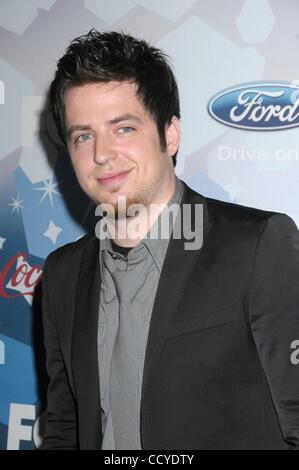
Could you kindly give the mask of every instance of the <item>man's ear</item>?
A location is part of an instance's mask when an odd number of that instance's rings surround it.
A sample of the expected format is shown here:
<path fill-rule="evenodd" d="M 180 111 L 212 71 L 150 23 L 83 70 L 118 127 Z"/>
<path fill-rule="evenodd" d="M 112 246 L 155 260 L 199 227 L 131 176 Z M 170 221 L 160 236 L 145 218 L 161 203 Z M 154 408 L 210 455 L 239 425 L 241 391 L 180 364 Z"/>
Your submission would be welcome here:
<path fill-rule="evenodd" d="M 175 116 L 173 116 L 171 120 L 170 124 L 166 124 L 165 129 L 166 150 L 169 157 L 172 157 L 177 151 L 179 147 L 180 141 L 180 124 L 179 119 Z"/>

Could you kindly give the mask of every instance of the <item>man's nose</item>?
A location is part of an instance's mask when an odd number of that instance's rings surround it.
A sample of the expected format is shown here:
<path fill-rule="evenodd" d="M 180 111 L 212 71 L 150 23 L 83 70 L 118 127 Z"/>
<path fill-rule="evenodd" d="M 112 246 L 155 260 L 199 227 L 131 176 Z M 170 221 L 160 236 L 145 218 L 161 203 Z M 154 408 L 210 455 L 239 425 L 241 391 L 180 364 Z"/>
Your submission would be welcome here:
<path fill-rule="evenodd" d="M 108 161 L 112 159 L 115 159 L 117 155 L 117 151 L 114 149 L 112 144 L 109 138 L 101 137 L 102 138 L 97 137 L 95 140 L 94 153 L 94 161 L 99 164 L 104 164 Z"/>

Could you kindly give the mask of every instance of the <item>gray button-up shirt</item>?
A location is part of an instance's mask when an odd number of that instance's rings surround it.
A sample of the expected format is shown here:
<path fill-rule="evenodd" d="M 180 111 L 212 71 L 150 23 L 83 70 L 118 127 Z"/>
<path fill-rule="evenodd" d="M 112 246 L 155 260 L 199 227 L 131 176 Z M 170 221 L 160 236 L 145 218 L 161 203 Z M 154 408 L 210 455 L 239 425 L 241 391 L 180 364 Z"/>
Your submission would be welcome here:
<path fill-rule="evenodd" d="M 119 312 L 119 300 L 113 279 L 106 264 L 114 263 L 113 270 L 130 271 L 129 294 L 132 299 L 131 306 L 131 312 L 136 323 L 136 355 L 138 359 L 138 370 L 136 374 L 139 378 L 136 393 L 137 405 L 136 422 L 133 428 L 128 423 L 128 432 L 133 433 L 136 444 L 136 449 L 141 449 L 140 436 L 140 408 L 143 370 L 148 333 L 152 310 L 158 284 L 174 221 L 170 218 L 168 238 L 148 238 L 147 236 L 128 252 L 127 257 L 113 250 L 110 239 L 107 237 L 101 240 L 99 253 L 102 281 L 101 285 L 98 326 L 98 355 L 102 417 L 102 430 L 103 434 L 102 449 L 115 449 L 115 445 L 109 395 L 111 362 L 114 344 L 119 326 L 118 316 Z M 174 193 L 167 205 L 180 204 L 183 192 L 183 186 L 180 180 L 176 177 L 176 184 Z M 161 218 L 165 217 L 167 207 L 161 213 L 155 224 L 161 225 Z M 105 256 L 109 256 L 109 263 L 105 262 Z"/>

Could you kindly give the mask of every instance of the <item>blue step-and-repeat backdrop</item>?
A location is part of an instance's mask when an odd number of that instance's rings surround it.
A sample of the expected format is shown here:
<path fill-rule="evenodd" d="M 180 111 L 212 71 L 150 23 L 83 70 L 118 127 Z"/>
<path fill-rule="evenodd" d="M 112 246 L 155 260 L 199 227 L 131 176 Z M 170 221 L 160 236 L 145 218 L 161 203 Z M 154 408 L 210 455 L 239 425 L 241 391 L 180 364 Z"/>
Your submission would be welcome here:
<path fill-rule="evenodd" d="M 45 257 L 56 248 L 80 237 L 94 225 L 93 207 L 77 186 L 68 157 L 57 136 L 46 106 L 47 90 L 60 57 L 71 39 L 94 28 L 101 31 L 119 29 L 145 39 L 165 51 L 170 56 L 179 84 L 182 106 L 182 140 L 176 170 L 178 176 L 199 192 L 207 196 L 240 204 L 287 213 L 299 224 L 299 127 L 299 34 L 298 30 L 299 2 L 295 0 L 74 0 L 1 0 L 0 5 L 0 291 L 0 449 L 33 449 L 39 446 L 43 427 L 47 380 L 43 347 L 40 281 Z"/>

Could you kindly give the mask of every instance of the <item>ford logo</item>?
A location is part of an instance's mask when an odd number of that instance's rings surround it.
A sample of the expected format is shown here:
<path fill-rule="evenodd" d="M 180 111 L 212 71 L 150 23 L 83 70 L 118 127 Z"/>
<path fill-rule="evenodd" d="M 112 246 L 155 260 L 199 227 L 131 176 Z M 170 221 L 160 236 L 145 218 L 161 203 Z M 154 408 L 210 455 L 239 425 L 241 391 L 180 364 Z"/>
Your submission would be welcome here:
<path fill-rule="evenodd" d="M 259 131 L 276 130 L 289 128 L 299 126 L 299 86 L 289 82 L 283 83 L 269 82 L 261 82 L 257 83 L 249 83 L 225 90 L 213 97 L 208 104 L 208 110 L 210 115 L 215 119 L 223 124 L 238 128 Z"/>

